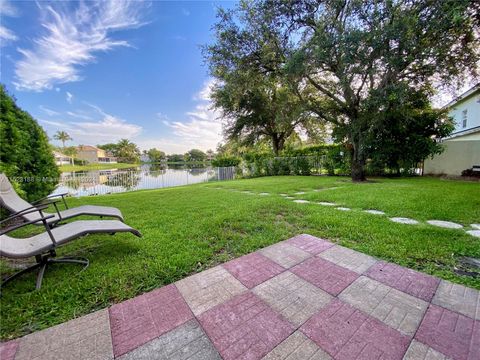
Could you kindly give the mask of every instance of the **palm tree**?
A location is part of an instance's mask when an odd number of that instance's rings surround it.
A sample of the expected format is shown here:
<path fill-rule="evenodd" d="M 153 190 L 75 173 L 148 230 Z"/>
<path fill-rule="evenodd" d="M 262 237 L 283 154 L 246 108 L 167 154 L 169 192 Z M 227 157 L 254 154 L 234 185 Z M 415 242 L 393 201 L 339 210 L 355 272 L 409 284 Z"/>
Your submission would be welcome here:
<path fill-rule="evenodd" d="M 64 150 L 65 148 L 65 142 L 73 140 L 67 132 L 63 131 L 57 131 L 55 135 L 52 137 L 56 140 L 60 140 L 62 142 L 63 148 Z"/>

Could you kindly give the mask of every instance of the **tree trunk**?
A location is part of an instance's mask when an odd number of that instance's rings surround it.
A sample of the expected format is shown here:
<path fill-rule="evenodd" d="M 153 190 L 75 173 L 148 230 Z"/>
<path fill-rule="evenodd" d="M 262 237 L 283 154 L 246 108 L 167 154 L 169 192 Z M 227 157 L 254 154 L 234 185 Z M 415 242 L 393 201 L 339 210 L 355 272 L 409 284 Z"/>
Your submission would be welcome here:
<path fill-rule="evenodd" d="M 351 177 L 353 182 L 359 182 L 366 181 L 365 170 L 365 160 L 361 148 L 360 141 L 352 141 L 351 160 Z"/>

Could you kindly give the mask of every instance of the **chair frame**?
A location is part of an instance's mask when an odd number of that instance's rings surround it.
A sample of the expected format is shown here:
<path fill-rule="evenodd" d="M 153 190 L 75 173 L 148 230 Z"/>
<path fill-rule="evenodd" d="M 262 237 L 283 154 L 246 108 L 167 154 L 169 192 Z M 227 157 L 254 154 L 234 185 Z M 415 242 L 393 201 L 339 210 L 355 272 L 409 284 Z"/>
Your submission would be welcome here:
<path fill-rule="evenodd" d="M 47 252 L 35 255 L 36 263 L 6 278 L 0 285 L 0 290 L 9 282 L 18 277 L 28 272 L 30 272 L 38 268 L 39 269 L 36 281 L 36 290 L 40 290 L 46 268 L 50 264 L 57 263 L 78 264 L 83 265 L 82 271 L 86 269 L 89 265 L 89 260 L 82 257 L 68 257 L 56 258 L 56 253 L 55 249 L 57 243 L 51 231 L 51 225 L 48 224 L 46 220 L 55 216 L 54 215 L 44 216 L 42 210 L 46 209 L 52 203 L 56 203 L 49 201 L 42 204 L 28 208 L 13 214 L 0 222 L 0 226 L 7 222 L 29 213 L 36 212 L 40 212 L 40 218 L 39 220 L 25 221 L 19 224 L 0 230 L 0 235 L 4 235 L 12 231 L 31 224 L 35 224 L 41 221 L 43 224 L 52 242 L 54 249 L 48 250 Z"/>

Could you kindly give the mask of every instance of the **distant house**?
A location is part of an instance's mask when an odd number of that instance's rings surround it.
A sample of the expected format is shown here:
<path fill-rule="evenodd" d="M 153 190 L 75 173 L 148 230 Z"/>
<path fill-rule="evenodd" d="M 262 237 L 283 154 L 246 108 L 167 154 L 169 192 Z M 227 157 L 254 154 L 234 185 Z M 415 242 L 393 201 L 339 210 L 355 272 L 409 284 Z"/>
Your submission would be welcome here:
<path fill-rule="evenodd" d="M 76 148 L 77 152 L 76 158 L 83 161 L 89 164 L 95 163 L 99 163 L 103 164 L 108 163 L 117 163 L 117 159 L 108 153 L 104 150 L 94 146 L 88 145 L 81 145 Z"/>
<path fill-rule="evenodd" d="M 53 151 L 53 153 L 55 160 L 56 165 L 60 165 L 71 164 L 73 163 L 73 158 L 59 152 L 55 151 Z"/>
<path fill-rule="evenodd" d="M 445 106 L 449 109 L 449 115 L 455 120 L 455 131 L 448 137 L 441 140 L 445 148 L 443 153 L 432 158 L 424 161 L 424 174 L 434 174 L 461 175 L 461 171 L 480 165 L 480 83 L 469 90 Z"/>

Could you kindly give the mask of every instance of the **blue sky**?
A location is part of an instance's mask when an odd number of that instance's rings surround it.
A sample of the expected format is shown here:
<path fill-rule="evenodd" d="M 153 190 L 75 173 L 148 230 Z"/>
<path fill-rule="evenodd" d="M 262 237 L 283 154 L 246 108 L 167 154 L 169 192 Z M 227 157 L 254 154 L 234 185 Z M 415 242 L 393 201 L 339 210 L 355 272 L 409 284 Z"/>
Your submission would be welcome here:
<path fill-rule="evenodd" d="M 221 138 L 221 125 L 217 114 L 211 109 L 208 94 L 211 81 L 201 55 L 200 45 L 212 41 L 211 28 L 215 21 L 216 7 L 234 7 L 234 2 L 218 1 L 170 2 L 156 1 L 143 3 L 138 1 L 62 2 L 0 1 L 0 39 L 1 65 L 0 80 L 17 99 L 18 105 L 35 117 L 51 137 L 58 130 L 65 130 L 74 138 L 73 144 L 97 144 L 116 141 L 121 138 L 128 138 L 144 149 L 156 147 L 168 153 L 184 152 L 192 148 L 214 149 Z"/>

